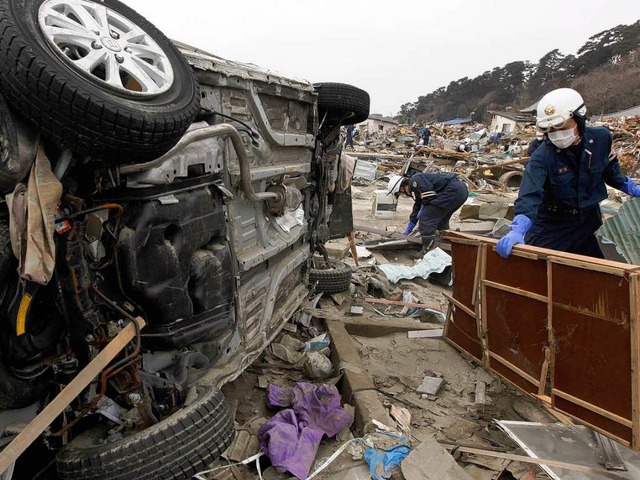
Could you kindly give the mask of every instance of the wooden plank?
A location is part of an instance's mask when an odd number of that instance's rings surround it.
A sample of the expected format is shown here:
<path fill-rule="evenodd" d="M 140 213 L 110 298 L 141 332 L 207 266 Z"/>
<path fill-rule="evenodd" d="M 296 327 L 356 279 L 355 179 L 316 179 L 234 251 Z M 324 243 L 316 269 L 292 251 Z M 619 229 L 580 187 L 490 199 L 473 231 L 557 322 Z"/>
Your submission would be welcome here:
<path fill-rule="evenodd" d="M 474 239 L 459 238 L 452 232 L 446 232 L 441 234 L 441 239 L 454 243 L 472 246 L 478 246 L 482 243 Z"/>
<path fill-rule="evenodd" d="M 64 410 L 125 347 L 136 336 L 136 329 L 133 323 L 129 323 L 114 338 L 87 366 L 78 373 L 74 378 L 43 410 L 37 417 L 32 420 L 0 454 L 0 474 L 6 471 L 17 459 Z M 140 329 L 146 324 L 139 316 L 136 320 Z"/>
<path fill-rule="evenodd" d="M 539 382 L 538 393 L 540 395 L 544 395 L 546 389 L 549 370 L 550 358 L 550 350 L 547 346 L 545 349 L 545 359 L 543 364 Z"/>
<path fill-rule="evenodd" d="M 449 295 L 443 292 L 443 296 L 450 302 L 454 304 L 454 305 L 462 310 L 470 316 L 475 318 L 475 312 L 470 309 L 454 298 Z"/>
<path fill-rule="evenodd" d="M 529 382 L 537 387 L 539 386 L 539 381 L 530 375 L 520 369 L 516 366 L 509 362 L 505 359 L 498 355 L 493 352 L 488 352 L 492 359 L 496 360 L 503 365 L 509 369 Z"/>
<path fill-rule="evenodd" d="M 553 263 L 569 266 L 575 268 L 585 269 L 617 276 L 624 276 L 634 269 L 622 268 L 616 265 L 610 265 L 595 263 L 588 261 L 571 258 L 566 258 L 558 256 L 549 256 L 547 260 Z M 621 264 L 625 266 L 629 264 Z"/>
<path fill-rule="evenodd" d="M 354 231 L 358 231 L 377 234 L 387 238 L 400 240 L 404 240 L 410 243 L 421 244 L 422 240 L 418 237 L 404 235 L 400 233 L 394 232 L 387 232 L 386 230 L 358 223 L 355 223 L 359 220 L 354 219 L 354 225 L 353 224 Z"/>
<path fill-rule="evenodd" d="M 456 446 L 446 447 L 452 449 L 454 449 L 459 452 L 505 459 L 524 463 L 549 466 L 586 473 L 599 475 L 603 477 L 618 480 L 623 480 L 627 478 L 601 469 L 549 459 L 535 458 L 525 456 L 468 447 Z"/>
<path fill-rule="evenodd" d="M 370 303 L 377 304 L 392 305 L 409 307 L 414 308 L 424 308 L 434 310 L 440 312 L 444 314 L 440 306 L 435 306 L 426 304 L 400 301 L 378 298 L 365 298 L 365 302 Z"/>
<path fill-rule="evenodd" d="M 473 286 L 471 303 L 475 306 L 476 304 L 479 291 L 479 285 L 482 265 L 482 261 L 483 249 L 478 247 L 477 251 Z"/>
<path fill-rule="evenodd" d="M 543 381 L 544 383 L 539 390 L 539 394 L 546 394 L 548 371 L 551 370 L 551 390 L 553 387 L 553 377 L 555 361 L 555 345 L 556 345 L 554 328 L 553 323 L 553 270 L 551 262 L 547 262 L 547 323 L 548 345 L 545 350 L 545 361 L 546 369 L 543 366 L 544 380 L 541 379 L 541 385 Z"/>
<path fill-rule="evenodd" d="M 478 249 L 482 252 L 480 259 L 481 266 L 480 271 L 480 290 L 478 294 L 480 297 L 480 305 L 476 309 L 476 318 L 478 325 L 478 333 L 483 353 L 483 361 L 485 366 L 488 367 L 490 363 L 488 339 L 487 314 L 486 303 L 486 287 L 484 283 L 487 275 L 487 245 L 483 245 Z"/>
<path fill-rule="evenodd" d="M 630 420 L 610 412 L 609 411 L 578 398 L 555 388 L 552 391 L 552 395 L 554 395 L 564 399 L 581 407 L 591 411 L 622 425 L 632 428 L 634 423 Z"/>
<path fill-rule="evenodd" d="M 443 335 L 445 339 L 448 337 L 448 334 L 452 317 L 453 309 L 453 303 L 452 302 L 448 302 L 446 317 L 445 322 Z"/>
<path fill-rule="evenodd" d="M 442 337 L 444 330 L 442 329 L 432 329 L 430 330 L 426 330 L 408 331 L 407 334 L 408 338 L 414 339 L 417 338 L 435 338 Z"/>
<path fill-rule="evenodd" d="M 637 450 L 640 449 L 640 357 L 639 351 L 640 347 L 640 274 L 631 274 L 629 284 L 630 292 L 630 320 L 631 352 L 631 372 L 632 394 L 632 420 L 633 424 L 632 441 L 633 448 Z"/>
<path fill-rule="evenodd" d="M 548 303 L 547 297 L 517 288 L 506 285 L 501 284 L 488 280 L 484 280 L 483 283 L 487 286 L 496 289 L 515 294 L 521 296 L 533 299 L 544 303 Z"/>

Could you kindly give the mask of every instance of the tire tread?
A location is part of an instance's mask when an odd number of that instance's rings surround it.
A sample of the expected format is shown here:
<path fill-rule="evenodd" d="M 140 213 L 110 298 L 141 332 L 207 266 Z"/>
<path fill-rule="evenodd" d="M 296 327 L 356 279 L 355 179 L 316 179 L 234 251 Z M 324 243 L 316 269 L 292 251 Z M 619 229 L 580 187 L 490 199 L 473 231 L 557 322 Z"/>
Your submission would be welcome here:
<path fill-rule="evenodd" d="M 215 387 L 202 387 L 203 392 L 197 402 L 177 412 L 163 421 L 132 436 L 103 446 L 80 448 L 74 448 L 73 442 L 57 456 L 58 474 L 62 480 L 141 480 L 187 479 L 200 470 L 205 469 L 207 465 L 224 452 L 234 437 L 234 428 L 231 413 L 222 393 Z"/>

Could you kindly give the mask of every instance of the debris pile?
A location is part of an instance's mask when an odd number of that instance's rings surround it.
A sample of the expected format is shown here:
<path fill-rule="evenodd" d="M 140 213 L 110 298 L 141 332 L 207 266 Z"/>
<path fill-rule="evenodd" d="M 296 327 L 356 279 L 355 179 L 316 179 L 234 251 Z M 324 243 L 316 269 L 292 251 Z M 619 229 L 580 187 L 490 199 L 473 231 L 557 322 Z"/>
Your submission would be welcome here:
<path fill-rule="evenodd" d="M 640 116 L 630 117 L 631 118 L 623 117 L 615 118 L 601 124 L 607 128 L 612 132 L 614 142 L 613 147 L 614 152 L 616 152 L 620 162 L 621 167 L 624 173 L 632 177 L 637 175 L 638 168 L 640 167 Z"/>
<path fill-rule="evenodd" d="M 428 146 L 421 145 L 418 135 L 419 127 L 405 127 L 392 132 L 387 136 L 380 136 L 355 142 L 355 150 L 351 154 L 357 158 L 359 163 L 366 164 L 367 176 L 356 173 L 356 177 L 362 179 L 357 185 L 367 184 L 374 180 L 372 170 L 377 164 L 377 176 L 405 172 L 407 161 L 411 161 L 410 167 L 418 171 L 430 168 L 459 174 L 467 183 L 471 191 L 483 192 L 494 191 L 506 192 L 518 189 L 526 163 L 529 158 L 527 151 L 536 134 L 535 127 L 529 126 L 515 133 L 490 135 L 486 126 L 478 123 L 462 128 L 453 128 L 449 126 L 429 125 L 432 135 Z M 640 116 L 628 118 L 622 117 L 595 124 L 605 126 L 611 131 L 614 139 L 613 149 L 617 154 L 623 171 L 630 176 L 635 176 L 640 166 Z"/>

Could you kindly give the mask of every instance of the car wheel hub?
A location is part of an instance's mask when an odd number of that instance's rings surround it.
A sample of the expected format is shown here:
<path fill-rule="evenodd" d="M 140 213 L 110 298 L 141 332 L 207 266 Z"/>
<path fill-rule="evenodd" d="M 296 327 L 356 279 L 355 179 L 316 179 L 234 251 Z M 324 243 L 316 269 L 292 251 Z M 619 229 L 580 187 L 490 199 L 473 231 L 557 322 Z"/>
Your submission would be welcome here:
<path fill-rule="evenodd" d="M 75 70 L 85 76 L 119 92 L 137 96 L 156 96 L 168 90 L 173 85 L 174 75 L 169 58 L 159 45 L 143 30 L 124 16 L 100 4 L 83 0 L 47 0 L 39 7 L 38 24 L 44 36 L 56 52 Z"/>

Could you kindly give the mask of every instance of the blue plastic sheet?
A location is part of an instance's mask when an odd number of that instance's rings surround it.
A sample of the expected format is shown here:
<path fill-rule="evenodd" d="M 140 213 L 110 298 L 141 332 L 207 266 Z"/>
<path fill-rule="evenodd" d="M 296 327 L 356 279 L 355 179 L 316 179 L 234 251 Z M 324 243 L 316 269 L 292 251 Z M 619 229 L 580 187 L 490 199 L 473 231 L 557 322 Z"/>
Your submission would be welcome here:
<path fill-rule="evenodd" d="M 370 473 L 373 480 L 387 480 L 391 478 L 391 474 L 399 467 L 404 458 L 408 456 L 411 451 L 410 447 L 405 436 L 398 436 L 391 434 L 386 434 L 397 438 L 398 442 L 397 444 L 386 449 L 381 449 L 373 448 L 369 449 L 364 452 L 364 457 L 369 467 Z"/>

